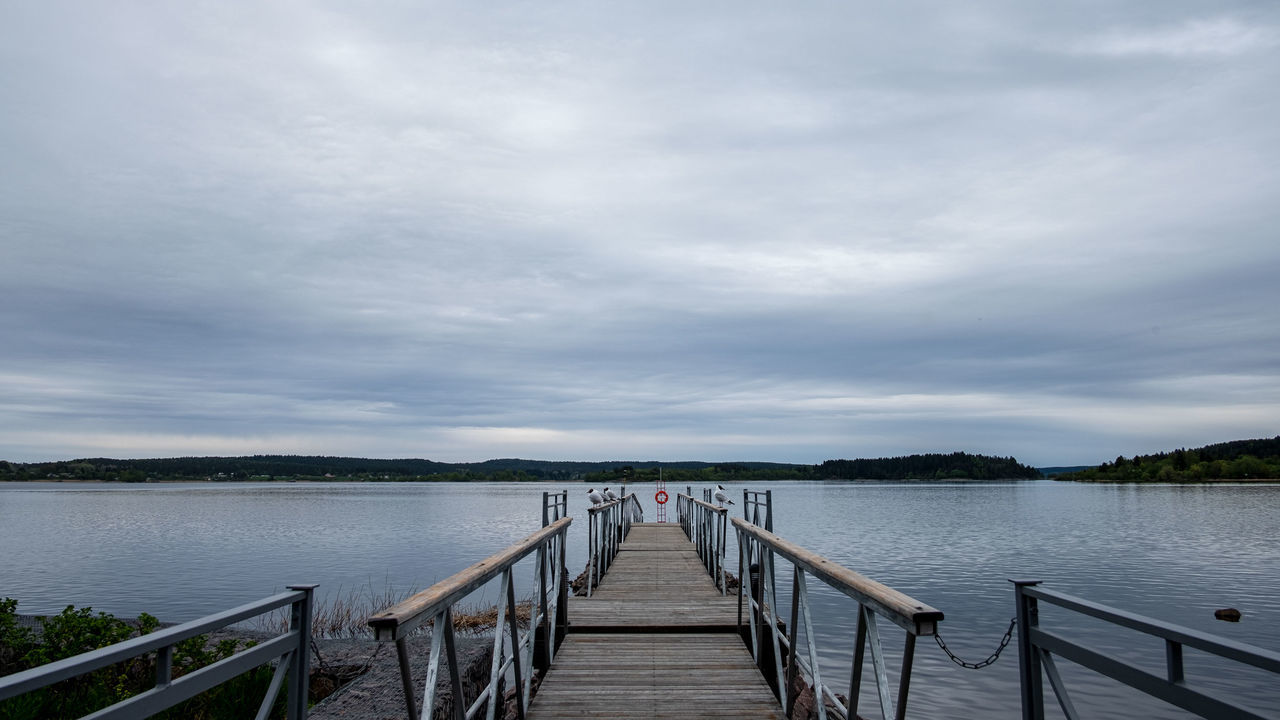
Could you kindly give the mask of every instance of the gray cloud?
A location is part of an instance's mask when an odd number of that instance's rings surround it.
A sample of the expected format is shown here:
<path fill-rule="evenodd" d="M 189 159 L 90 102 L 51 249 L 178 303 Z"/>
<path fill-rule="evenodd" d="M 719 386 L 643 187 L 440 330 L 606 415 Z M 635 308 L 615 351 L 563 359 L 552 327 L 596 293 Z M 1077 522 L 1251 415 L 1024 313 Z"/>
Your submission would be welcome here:
<path fill-rule="evenodd" d="M 496 456 L 798 460 L 965 448 L 1048 465 L 1277 433 L 1280 417 L 1277 212 L 1280 13 L 1254 3 L 1032 6 L 1017 3 L 804 9 L 761 4 L 603 6 L 569 3 L 495 9 L 468 6 L 382 7 L 356 13 L 339 6 L 91 6 L 54 2 L 10 8 L 0 33 L 0 157 L 0 287 L 0 457 L 12 459 L 299 451 L 472 460 Z"/>

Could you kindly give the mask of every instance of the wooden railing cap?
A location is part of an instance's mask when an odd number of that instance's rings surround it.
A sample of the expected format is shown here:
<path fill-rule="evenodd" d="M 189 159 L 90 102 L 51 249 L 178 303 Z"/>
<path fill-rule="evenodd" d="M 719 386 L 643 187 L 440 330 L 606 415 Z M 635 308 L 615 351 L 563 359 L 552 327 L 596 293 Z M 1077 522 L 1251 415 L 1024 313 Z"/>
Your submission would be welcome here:
<path fill-rule="evenodd" d="M 934 635 L 937 623 L 945 618 L 942 612 L 899 591 L 869 578 L 740 518 L 732 518 L 732 523 L 739 532 L 752 536 L 785 558 L 844 594 L 874 609 L 899 626 L 916 635 Z"/>
<path fill-rule="evenodd" d="M 411 631 L 477 589 L 509 567 L 522 559 L 552 537 L 567 531 L 573 517 L 565 517 L 548 525 L 501 551 L 368 618 L 367 623 L 374 631 L 375 639 L 382 641 L 401 639 Z"/>

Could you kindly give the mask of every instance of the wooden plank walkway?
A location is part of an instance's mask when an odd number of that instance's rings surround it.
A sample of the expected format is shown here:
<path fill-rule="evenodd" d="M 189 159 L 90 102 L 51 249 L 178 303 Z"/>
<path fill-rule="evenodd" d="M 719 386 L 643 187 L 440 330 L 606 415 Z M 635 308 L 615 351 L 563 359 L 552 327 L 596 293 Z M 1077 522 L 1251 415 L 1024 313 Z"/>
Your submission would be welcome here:
<path fill-rule="evenodd" d="M 552 720 L 556 718 L 683 718 L 718 717 L 784 719 L 782 711 L 736 631 L 737 596 L 722 596 L 698 559 L 694 548 L 677 524 L 636 523 L 608 573 L 591 598 L 572 597 L 569 602 L 569 633 L 530 707 L 529 720 Z"/>

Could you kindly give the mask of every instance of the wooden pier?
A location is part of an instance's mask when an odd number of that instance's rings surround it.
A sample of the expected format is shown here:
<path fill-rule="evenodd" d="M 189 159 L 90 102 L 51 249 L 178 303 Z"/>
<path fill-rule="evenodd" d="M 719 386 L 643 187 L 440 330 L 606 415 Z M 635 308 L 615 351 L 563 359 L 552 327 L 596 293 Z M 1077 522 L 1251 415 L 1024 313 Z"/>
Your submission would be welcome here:
<path fill-rule="evenodd" d="M 529 720 L 568 718 L 690 718 L 717 717 L 782 719 L 786 717 L 738 632 L 736 595 L 721 594 L 679 524 L 635 523 L 600 584 L 590 598 L 570 598 L 568 634 L 530 707 Z"/>
<path fill-rule="evenodd" d="M 819 720 L 856 718 L 865 660 L 883 719 L 904 720 L 916 636 L 932 636 L 943 613 L 772 534 L 772 504 L 767 493 L 743 492 L 744 518 L 730 518 L 726 509 L 685 494 L 675 495 L 678 523 L 647 523 L 635 494 L 587 509 L 588 565 L 584 597 L 569 598 L 565 546 L 569 524 L 567 493 L 543 494 L 543 528 L 504 550 L 369 618 L 376 640 L 396 643 L 408 719 L 419 718 L 418 707 L 436 708 L 437 682 L 448 676 L 448 697 L 464 698 L 452 619 L 454 605 L 492 580 L 500 583 L 488 683 L 476 694 L 465 692 L 465 702 L 450 702 L 452 720 L 494 719 L 510 712 L 522 720 L 569 718 L 790 718 L 815 714 Z M 808 590 L 809 581 L 819 582 L 849 598 L 858 619 L 847 698 L 822 679 Z M 425 684 L 412 676 L 406 640 L 427 623 L 433 627 Z M 514 570 L 525 558 L 533 561 L 535 589 L 527 620 L 517 618 Z M 880 638 L 893 628 L 881 628 L 878 617 L 906 632 L 896 693 Z M 735 592 L 726 591 L 727 538 L 731 527 L 737 539 L 739 572 L 750 569 L 750 578 Z M 790 619 L 780 618 L 777 567 L 790 577 Z M 415 701 L 415 687 L 424 687 L 421 706 Z M 535 694 L 533 676 L 542 680 Z"/>

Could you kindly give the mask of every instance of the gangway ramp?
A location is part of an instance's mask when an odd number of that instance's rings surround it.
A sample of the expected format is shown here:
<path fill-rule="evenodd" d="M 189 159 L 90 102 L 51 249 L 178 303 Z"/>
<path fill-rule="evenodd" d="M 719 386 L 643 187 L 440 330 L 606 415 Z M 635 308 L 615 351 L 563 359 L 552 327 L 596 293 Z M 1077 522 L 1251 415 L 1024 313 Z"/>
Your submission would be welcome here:
<path fill-rule="evenodd" d="M 737 596 L 721 594 L 679 524 L 634 523 L 610 568 L 590 598 L 576 597 L 569 600 L 569 632 L 529 709 L 530 720 L 552 720 L 556 718 L 785 718 L 782 710 L 737 631 Z"/>

